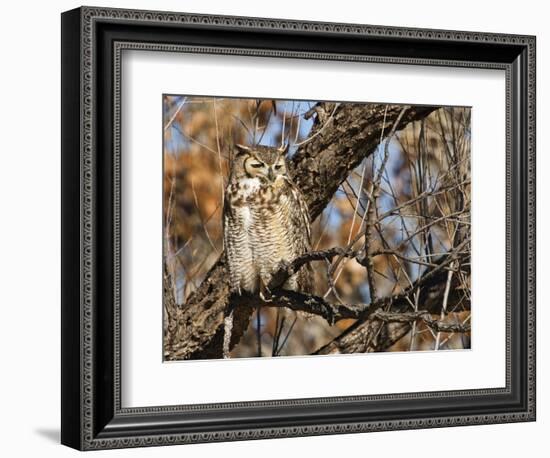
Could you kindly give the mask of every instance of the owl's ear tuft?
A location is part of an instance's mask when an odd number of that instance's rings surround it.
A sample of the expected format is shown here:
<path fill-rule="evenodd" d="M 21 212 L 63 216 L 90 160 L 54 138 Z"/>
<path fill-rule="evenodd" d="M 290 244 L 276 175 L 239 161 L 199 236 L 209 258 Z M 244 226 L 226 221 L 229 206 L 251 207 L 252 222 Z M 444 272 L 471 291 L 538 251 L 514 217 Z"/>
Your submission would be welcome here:
<path fill-rule="evenodd" d="M 239 156 L 243 154 L 247 154 L 250 153 L 251 149 L 250 147 L 243 145 L 239 144 L 235 144 L 236 154 L 236 156 Z"/>
<path fill-rule="evenodd" d="M 289 148 L 289 144 L 288 143 L 285 145 L 281 146 L 278 150 L 280 154 L 286 156 L 286 155 L 288 152 Z"/>

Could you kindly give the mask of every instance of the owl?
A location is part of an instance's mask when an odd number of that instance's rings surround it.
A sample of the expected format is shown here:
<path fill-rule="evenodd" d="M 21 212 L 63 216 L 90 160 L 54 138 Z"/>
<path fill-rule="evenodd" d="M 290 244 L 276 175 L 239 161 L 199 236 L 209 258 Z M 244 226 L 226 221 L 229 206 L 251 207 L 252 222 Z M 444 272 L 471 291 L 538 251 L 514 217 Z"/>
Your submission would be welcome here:
<path fill-rule="evenodd" d="M 290 262 L 311 249 L 310 222 L 308 208 L 302 194 L 292 181 L 287 171 L 286 158 L 288 147 L 248 146 L 236 145 L 236 153 L 232 162 L 229 180 L 227 185 L 223 212 L 224 246 L 232 291 L 236 293 L 263 294 L 269 293 L 269 287 L 272 283 L 274 275 L 285 262 Z M 306 264 L 282 285 L 286 289 L 303 292 L 310 292 L 312 285 L 312 272 L 310 264 Z"/>

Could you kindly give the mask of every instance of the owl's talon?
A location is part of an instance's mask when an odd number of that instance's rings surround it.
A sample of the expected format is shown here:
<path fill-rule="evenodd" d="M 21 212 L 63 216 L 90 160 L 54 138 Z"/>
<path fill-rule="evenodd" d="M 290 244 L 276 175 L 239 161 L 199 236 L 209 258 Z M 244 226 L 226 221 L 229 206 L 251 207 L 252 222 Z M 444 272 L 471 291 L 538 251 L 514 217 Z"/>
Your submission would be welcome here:
<path fill-rule="evenodd" d="M 264 289 L 268 292 L 268 296 L 264 295 L 264 291 L 260 291 L 259 295 L 262 301 L 265 302 L 272 302 L 270 289 L 266 288 Z"/>
<path fill-rule="evenodd" d="M 287 261 L 282 260 L 278 263 L 276 271 L 272 275 L 269 284 L 270 289 L 275 289 L 282 286 L 289 276 L 289 272 L 288 272 L 290 265 Z"/>

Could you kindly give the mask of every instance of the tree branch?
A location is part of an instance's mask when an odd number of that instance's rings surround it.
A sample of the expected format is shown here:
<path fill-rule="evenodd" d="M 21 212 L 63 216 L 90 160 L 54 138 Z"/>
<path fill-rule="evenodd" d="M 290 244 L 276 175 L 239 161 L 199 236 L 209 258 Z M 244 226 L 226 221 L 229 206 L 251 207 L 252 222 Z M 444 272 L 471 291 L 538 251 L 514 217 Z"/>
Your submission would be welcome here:
<path fill-rule="evenodd" d="M 392 312 L 385 312 L 378 310 L 371 315 L 371 320 L 378 320 L 387 323 L 406 323 L 411 324 L 416 321 L 421 320 L 435 332 L 454 332 L 463 333 L 470 332 L 471 328 L 469 324 L 453 323 L 446 323 L 442 321 L 435 320 L 427 311 L 409 312 L 398 313 Z"/>
<path fill-rule="evenodd" d="M 262 307 L 282 307 L 319 316 L 323 318 L 331 325 L 342 319 L 358 319 L 369 306 L 369 304 L 333 304 L 329 303 L 322 298 L 318 296 L 282 289 L 278 289 L 272 292 L 268 300 L 263 300 L 256 296 L 232 296 L 230 300 L 232 307 L 238 307 L 245 306 L 253 308 Z"/>
<path fill-rule="evenodd" d="M 435 320 L 427 310 L 423 310 L 415 312 L 385 312 L 380 309 L 388 302 L 384 300 L 379 301 L 372 305 L 368 304 L 330 304 L 320 297 L 282 289 L 274 292 L 268 300 L 263 300 L 255 296 L 234 296 L 231 300 L 232 307 L 247 306 L 252 308 L 267 307 L 282 307 L 323 317 L 331 326 L 341 319 L 359 319 L 368 314 L 369 320 L 377 320 L 386 323 L 405 323 L 410 324 L 416 321 L 422 321 L 436 332 L 458 332 L 463 333 L 471 331 L 468 324 L 445 323 L 442 316 L 441 321 Z"/>

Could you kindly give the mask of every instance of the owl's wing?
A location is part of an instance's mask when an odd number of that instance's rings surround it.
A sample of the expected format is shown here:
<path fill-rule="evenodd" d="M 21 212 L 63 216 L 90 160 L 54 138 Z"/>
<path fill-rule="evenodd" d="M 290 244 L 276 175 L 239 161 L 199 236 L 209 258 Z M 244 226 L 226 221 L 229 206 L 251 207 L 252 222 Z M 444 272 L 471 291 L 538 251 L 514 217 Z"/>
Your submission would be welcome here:
<path fill-rule="evenodd" d="M 232 206 L 227 197 L 224 203 L 223 216 L 224 249 L 230 277 L 230 286 L 231 290 L 240 293 L 245 291 L 252 292 L 256 289 L 257 277 L 257 273 L 254 265 L 253 254 L 248 232 L 247 227 L 249 223 L 246 219 L 250 217 L 248 207 Z"/>
<path fill-rule="evenodd" d="M 291 200 L 292 216 L 292 220 L 291 229 L 294 233 L 294 239 L 300 242 L 300 249 L 296 251 L 303 253 L 311 249 L 311 234 L 309 209 L 305 200 L 300 190 L 289 180 L 288 181 L 289 192 L 288 194 Z"/>

